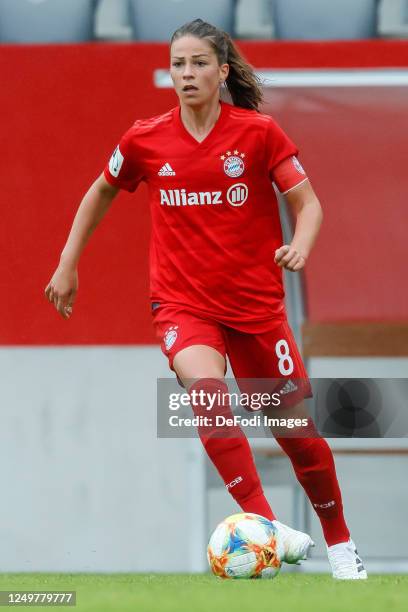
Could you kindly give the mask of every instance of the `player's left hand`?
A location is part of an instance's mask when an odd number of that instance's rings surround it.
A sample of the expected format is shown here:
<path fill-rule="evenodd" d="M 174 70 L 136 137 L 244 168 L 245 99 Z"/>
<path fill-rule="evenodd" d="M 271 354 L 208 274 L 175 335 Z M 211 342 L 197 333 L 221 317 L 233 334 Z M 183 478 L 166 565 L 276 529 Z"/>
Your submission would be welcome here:
<path fill-rule="evenodd" d="M 289 245 L 283 245 L 275 251 L 275 255 L 274 260 L 277 265 L 290 271 L 298 271 L 302 269 L 305 265 L 306 261 L 305 257 L 300 254 L 296 249 Z"/>

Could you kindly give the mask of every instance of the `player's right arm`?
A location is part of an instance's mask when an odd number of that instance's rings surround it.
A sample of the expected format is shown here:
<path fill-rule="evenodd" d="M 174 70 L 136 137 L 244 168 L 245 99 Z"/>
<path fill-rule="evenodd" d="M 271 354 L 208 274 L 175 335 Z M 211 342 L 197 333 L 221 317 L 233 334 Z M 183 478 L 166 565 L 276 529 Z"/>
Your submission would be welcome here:
<path fill-rule="evenodd" d="M 72 313 L 72 309 L 78 288 L 78 274 L 77 269 L 81 254 L 94 231 L 108 210 L 120 188 L 110 184 L 102 173 L 92 185 L 82 200 L 77 212 L 68 238 L 60 257 L 60 262 L 45 290 L 45 294 L 49 301 L 53 304 L 64 319 L 68 319 Z"/>

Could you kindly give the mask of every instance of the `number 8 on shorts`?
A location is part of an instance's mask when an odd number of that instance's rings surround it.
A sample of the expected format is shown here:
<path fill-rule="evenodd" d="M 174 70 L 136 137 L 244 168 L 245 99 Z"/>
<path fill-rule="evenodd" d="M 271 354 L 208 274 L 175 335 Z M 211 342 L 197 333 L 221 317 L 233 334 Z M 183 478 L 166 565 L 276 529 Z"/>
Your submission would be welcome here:
<path fill-rule="evenodd" d="M 278 358 L 278 365 L 279 371 L 282 375 L 287 376 L 293 373 L 294 367 L 293 361 L 289 353 L 289 345 L 285 339 L 281 339 L 276 343 L 275 348 L 275 352 Z"/>

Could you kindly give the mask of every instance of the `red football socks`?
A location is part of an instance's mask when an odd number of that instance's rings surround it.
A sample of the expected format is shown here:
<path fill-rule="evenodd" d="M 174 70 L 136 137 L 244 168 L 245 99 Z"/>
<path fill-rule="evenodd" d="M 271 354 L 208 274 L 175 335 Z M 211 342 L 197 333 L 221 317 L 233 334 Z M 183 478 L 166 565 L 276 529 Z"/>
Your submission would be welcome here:
<path fill-rule="evenodd" d="M 207 454 L 219 473 L 230 493 L 244 512 L 252 512 L 266 517 L 272 520 L 276 519 L 264 494 L 248 441 L 240 427 L 232 425 L 215 425 L 216 415 L 228 418 L 233 417 L 229 402 L 222 394 L 228 394 L 228 386 L 222 381 L 208 377 L 195 382 L 189 389 L 191 403 L 195 416 L 212 417 L 212 424 L 198 427 L 199 435 Z M 341 494 L 336 474 L 333 456 L 330 448 L 324 438 L 314 437 L 310 438 L 280 437 L 275 439 L 291 461 L 298 480 L 308 496 L 320 520 L 327 545 L 329 546 L 349 540 L 350 535 L 344 518 Z"/>
<path fill-rule="evenodd" d="M 249 444 L 244 434 L 239 426 L 215 425 L 215 415 L 232 418 L 233 416 L 228 400 L 221 395 L 228 393 L 228 387 L 222 380 L 207 378 L 195 382 L 189 389 L 191 403 L 195 416 L 205 416 L 213 418 L 212 425 L 199 427 L 198 432 L 204 447 L 210 459 L 218 471 L 229 492 L 244 512 L 249 512 L 258 514 L 272 520 L 276 518 L 272 511 L 263 491 Z M 207 409 L 212 404 L 211 410 Z"/>
<path fill-rule="evenodd" d="M 276 438 L 278 443 L 291 460 L 296 476 L 309 498 L 320 520 L 327 545 L 330 546 L 342 542 L 348 541 L 350 534 L 344 518 L 341 493 L 336 474 L 333 456 L 330 448 L 324 438 Z"/>

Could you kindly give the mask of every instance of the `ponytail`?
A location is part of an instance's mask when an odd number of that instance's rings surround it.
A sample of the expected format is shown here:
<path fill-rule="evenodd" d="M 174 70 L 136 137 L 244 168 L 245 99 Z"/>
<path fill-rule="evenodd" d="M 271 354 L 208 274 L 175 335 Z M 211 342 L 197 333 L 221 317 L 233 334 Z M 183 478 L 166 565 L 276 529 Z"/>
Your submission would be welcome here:
<path fill-rule="evenodd" d="M 227 40 L 228 48 L 228 57 L 227 62 L 229 65 L 229 74 L 226 81 L 226 85 L 235 106 L 257 110 L 263 99 L 260 79 L 256 75 L 252 67 L 248 64 L 240 53 L 228 34 L 224 33 Z"/>
<path fill-rule="evenodd" d="M 171 44 L 176 40 L 186 35 L 191 35 L 201 39 L 207 39 L 217 56 L 219 66 L 225 63 L 229 63 L 229 74 L 225 83 L 234 105 L 241 107 L 258 111 L 258 108 L 263 99 L 260 79 L 256 75 L 253 69 L 242 56 L 229 35 L 229 34 L 200 19 L 196 19 L 183 25 L 175 31 L 171 39 Z"/>

